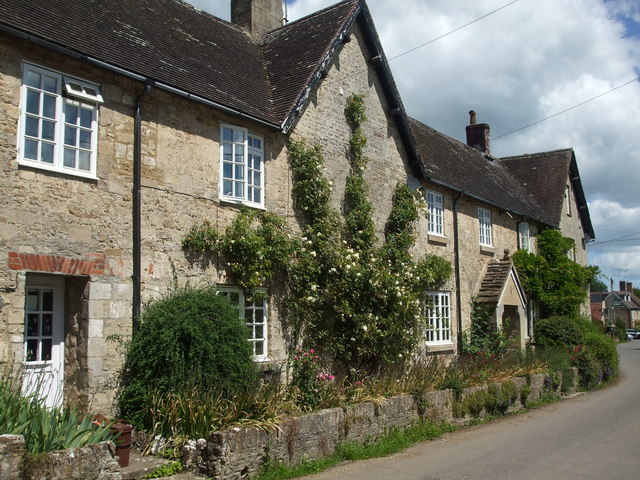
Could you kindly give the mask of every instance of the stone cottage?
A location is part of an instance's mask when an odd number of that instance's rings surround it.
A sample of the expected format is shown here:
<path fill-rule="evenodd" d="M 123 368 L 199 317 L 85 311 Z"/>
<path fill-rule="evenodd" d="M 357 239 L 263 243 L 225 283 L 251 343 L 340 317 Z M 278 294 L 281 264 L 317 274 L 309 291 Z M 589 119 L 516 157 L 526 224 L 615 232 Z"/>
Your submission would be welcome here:
<path fill-rule="evenodd" d="M 37 377 L 50 406 L 66 400 L 104 410 L 112 407 L 115 375 L 122 361 L 118 340 L 132 334 L 144 303 L 159 297 L 176 284 L 216 284 L 242 305 L 256 359 L 266 370 L 286 361 L 287 349 L 275 305 L 268 299 L 246 299 L 216 265 L 196 266 L 187 259 L 180 243 L 191 227 L 207 220 L 219 228 L 228 225 L 241 206 L 276 212 L 296 228 L 286 144 L 291 138 L 322 146 L 327 160 L 326 175 L 334 184 L 333 200 L 338 207 L 349 168 L 344 154 L 350 133 L 344 119 L 345 100 L 353 93 L 364 95 L 367 111 L 365 154 L 371 159 L 364 174 L 373 196 L 375 226 L 381 236 L 395 186 L 401 182 L 424 191 L 431 215 L 418 226 L 417 249 L 442 255 L 455 265 L 454 275 L 442 291 L 424 293 L 430 298 L 425 346 L 428 353 L 455 353 L 469 324 L 471 299 L 476 296 L 497 305 L 497 323 L 508 325 L 522 346 L 530 333 L 526 300 L 507 252 L 533 247 L 532 237 L 543 228 L 558 228 L 576 240 L 575 260 L 586 263 L 586 243 L 594 237 L 572 150 L 505 159 L 490 156 L 487 125 L 471 119 L 466 146 L 407 116 L 365 1 L 348 0 L 283 26 L 280 0 L 231 1 L 232 23 L 221 20 L 178 0 L 54 0 L 44 3 L 33 0 L 0 0 L 1 74 L 0 152 L 2 157 L 0 239 L 0 362 L 22 364 L 27 376 Z M 546 190 L 548 174 L 558 181 Z"/>

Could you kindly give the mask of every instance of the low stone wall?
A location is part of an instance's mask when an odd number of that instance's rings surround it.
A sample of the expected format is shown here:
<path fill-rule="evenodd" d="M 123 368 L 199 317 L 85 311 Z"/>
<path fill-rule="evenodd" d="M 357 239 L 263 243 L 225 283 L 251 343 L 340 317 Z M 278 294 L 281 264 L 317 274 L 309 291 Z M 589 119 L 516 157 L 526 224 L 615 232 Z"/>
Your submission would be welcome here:
<path fill-rule="evenodd" d="M 405 428 L 419 420 L 425 420 L 437 423 L 448 423 L 463 424 L 475 418 L 481 418 L 487 413 L 485 408 L 471 412 L 460 407 L 475 394 L 495 407 L 495 399 L 499 397 L 501 410 L 507 413 L 522 409 L 526 404 L 540 399 L 545 392 L 561 396 L 562 375 L 558 374 L 551 376 L 539 374 L 525 378 L 517 378 L 491 386 L 473 387 L 465 389 L 457 396 L 450 390 L 432 392 L 394 397 L 376 402 L 365 402 L 340 408 L 334 408 L 284 420 L 272 429 L 250 428 L 233 428 L 213 433 L 208 438 L 192 442 L 185 450 L 185 464 L 190 465 L 215 480 L 238 480 L 254 477 L 266 461 L 277 461 L 289 465 L 297 465 L 303 460 L 315 460 L 335 453 L 337 444 L 347 441 L 363 444 L 376 439 L 394 427 Z M 576 385 L 578 371 L 574 368 L 572 385 Z"/>
<path fill-rule="evenodd" d="M 34 455 L 26 454 L 23 437 L 15 435 L 0 435 L 0 479 L 7 480 L 121 480 L 122 478 L 117 460 L 115 456 L 115 445 L 111 442 L 104 442 L 83 447 Z"/>

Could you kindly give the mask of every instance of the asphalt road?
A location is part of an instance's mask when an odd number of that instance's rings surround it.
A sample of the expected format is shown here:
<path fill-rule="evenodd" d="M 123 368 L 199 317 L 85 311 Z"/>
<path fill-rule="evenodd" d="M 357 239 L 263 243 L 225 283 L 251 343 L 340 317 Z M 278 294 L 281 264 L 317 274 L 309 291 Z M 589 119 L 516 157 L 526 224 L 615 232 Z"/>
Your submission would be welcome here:
<path fill-rule="evenodd" d="M 618 346 L 621 360 L 621 378 L 615 385 L 483 425 L 462 430 L 415 446 L 401 453 L 389 457 L 343 464 L 319 474 L 305 477 L 306 480 L 499 480 L 540 480 L 544 479 L 563 480 L 640 480 L 640 339 Z"/>

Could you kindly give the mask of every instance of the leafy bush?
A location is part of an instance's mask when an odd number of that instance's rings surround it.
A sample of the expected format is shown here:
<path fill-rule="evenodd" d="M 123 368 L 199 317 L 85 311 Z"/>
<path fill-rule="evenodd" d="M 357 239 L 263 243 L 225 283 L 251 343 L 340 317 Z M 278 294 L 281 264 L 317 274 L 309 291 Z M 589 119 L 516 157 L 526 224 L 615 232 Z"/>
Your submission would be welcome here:
<path fill-rule="evenodd" d="M 213 288 L 199 289 L 185 289 L 150 305 L 143 314 L 140 330 L 135 333 L 127 351 L 122 373 L 123 390 L 119 398 L 120 414 L 133 423 L 142 426 L 151 426 L 147 410 L 150 403 L 150 395 L 187 390 L 195 384 L 203 391 L 212 389 L 225 395 L 230 395 L 246 389 L 255 383 L 257 375 L 246 327 L 239 318 L 237 309 L 223 296 L 217 295 Z"/>
<path fill-rule="evenodd" d="M 559 346 L 572 347 L 583 343 L 583 334 L 576 320 L 570 317 L 559 316 L 540 320 L 535 323 L 534 330 L 536 344 L 544 347 L 551 346 Z"/>

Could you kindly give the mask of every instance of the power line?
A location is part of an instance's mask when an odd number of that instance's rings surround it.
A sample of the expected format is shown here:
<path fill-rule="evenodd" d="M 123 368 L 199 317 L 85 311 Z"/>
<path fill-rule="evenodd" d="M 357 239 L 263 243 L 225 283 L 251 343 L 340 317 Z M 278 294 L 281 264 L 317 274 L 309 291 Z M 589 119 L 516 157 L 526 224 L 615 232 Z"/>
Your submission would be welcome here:
<path fill-rule="evenodd" d="M 640 240 L 640 238 L 627 238 L 636 235 L 640 235 L 640 232 L 634 232 L 623 236 L 604 241 L 591 243 L 590 246 L 596 246 L 604 244 L 618 242 L 627 241 L 631 241 Z"/>
<path fill-rule="evenodd" d="M 635 78 L 617 86 L 605 92 L 590 98 L 586 100 L 549 116 L 511 131 L 492 138 L 490 140 L 495 140 L 510 135 L 558 116 L 588 103 L 615 91 L 625 86 L 640 80 L 640 76 Z"/>

